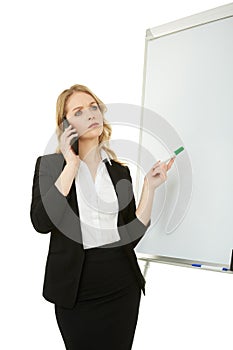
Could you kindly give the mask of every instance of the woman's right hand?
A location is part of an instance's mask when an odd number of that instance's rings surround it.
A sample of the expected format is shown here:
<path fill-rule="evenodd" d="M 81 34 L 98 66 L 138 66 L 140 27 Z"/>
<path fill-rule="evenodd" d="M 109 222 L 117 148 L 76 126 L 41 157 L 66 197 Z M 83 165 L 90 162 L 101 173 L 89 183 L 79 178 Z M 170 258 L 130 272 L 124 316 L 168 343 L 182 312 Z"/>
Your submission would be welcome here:
<path fill-rule="evenodd" d="M 61 135 L 60 140 L 60 149 L 65 159 L 67 164 L 69 163 L 73 163 L 75 165 L 79 165 L 80 161 L 80 159 L 78 155 L 76 155 L 71 146 L 71 141 L 73 138 L 78 136 L 78 134 L 75 128 L 70 124 L 69 127 L 67 127 Z"/>

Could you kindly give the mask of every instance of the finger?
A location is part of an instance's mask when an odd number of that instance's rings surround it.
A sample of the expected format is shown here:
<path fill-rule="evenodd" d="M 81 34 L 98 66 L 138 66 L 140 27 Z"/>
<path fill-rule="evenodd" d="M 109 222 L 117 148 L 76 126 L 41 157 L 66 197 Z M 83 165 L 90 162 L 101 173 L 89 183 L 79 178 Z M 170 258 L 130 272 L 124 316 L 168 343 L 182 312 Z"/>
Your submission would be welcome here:
<path fill-rule="evenodd" d="M 68 137 L 67 138 L 66 140 L 68 141 L 66 142 L 70 144 L 70 141 L 74 138 L 78 136 L 78 135 L 79 134 L 75 133 L 73 134 Z"/>
<path fill-rule="evenodd" d="M 166 170 L 162 169 L 161 168 L 161 173 L 160 171 L 161 177 L 164 181 L 165 180 L 167 179 L 167 174 Z"/>
<path fill-rule="evenodd" d="M 167 176 L 162 172 L 158 172 L 158 173 L 153 175 L 154 178 L 157 174 L 159 177 L 162 181 L 166 181 L 167 180 Z"/>
<path fill-rule="evenodd" d="M 159 169 L 161 167 L 159 165 L 155 165 L 154 167 L 153 165 L 152 171 L 156 170 L 154 169 Z"/>
<path fill-rule="evenodd" d="M 69 148 L 70 144 L 72 139 L 78 135 L 78 134 L 73 132 L 72 134 L 68 136 L 69 135 L 65 135 L 61 136 L 60 142 L 62 146 L 63 144 L 63 148 Z"/>
<path fill-rule="evenodd" d="M 158 174 L 162 176 L 162 178 L 167 176 L 166 173 L 166 171 L 162 168 L 157 168 L 157 170 L 156 168 L 152 174 L 152 176 L 154 176 Z"/>
<path fill-rule="evenodd" d="M 161 168 L 157 168 L 152 172 L 152 176 L 163 174 L 163 170 Z"/>
<path fill-rule="evenodd" d="M 160 164 L 162 170 L 163 169 L 167 169 L 167 164 L 163 162 L 163 163 Z"/>
<path fill-rule="evenodd" d="M 159 164 L 160 162 L 160 160 L 158 161 L 153 165 L 152 169 L 154 169 L 161 164 Z"/>
<path fill-rule="evenodd" d="M 77 132 L 75 128 L 71 127 L 73 128 L 68 130 L 68 128 L 66 129 L 65 134 L 67 136 L 68 136 L 73 133 L 76 132 Z"/>
<path fill-rule="evenodd" d="M 75 131 L 74 131 L 65 137 L 67 138 L 65 139 L 70 139 L 74 137 L 78 137 L 78 133 Z"/>
<path fill-rule="evenodd" d="M 69 126 L 64 128 L 63 131 L 63 133 L 67 133 L 67 131 L 71 130 L 72 126 L 71 123 Z"/>
<path fill-rule="evenodd" d="M 173 164 L 175 160 L 175 158 L 172 158 L 169 162 L 167 168 L 167 170 L 169 170 Z"/>
<path fill-rule="evenodd" d="M 76 134 L 77 132 L 78 131 L 74 128 L 75 129 L 68 130 L 63 133 L 63 138 L 65 139 L 72 135 L 72 134 Z"/>
<path fill-rule="evenodd" d="M 166 161 L 161 163 L 162 164 L 166 164 L 167 165 L 168 164 L 176 158 L 176 156 L 173 156 L 173 157 Z"/>
<path fill-rule="evenodd" d="M 161 168 L 158 166 L 157 166 L 153 168 L 152 171 L 152 175 L 157 174 L 155 173 L 160 173 L 161 172 Z"/>

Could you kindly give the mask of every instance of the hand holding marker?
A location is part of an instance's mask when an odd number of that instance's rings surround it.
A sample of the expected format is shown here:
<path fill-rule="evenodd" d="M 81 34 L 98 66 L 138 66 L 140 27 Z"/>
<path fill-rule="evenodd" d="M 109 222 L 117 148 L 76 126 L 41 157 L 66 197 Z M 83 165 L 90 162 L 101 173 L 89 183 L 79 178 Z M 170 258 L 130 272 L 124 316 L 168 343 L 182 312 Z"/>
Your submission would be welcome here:
<path fill-rule="evenodd" d="M 181 152 L 184 150 L 184 147 L 179 147 L 175 152 L 174 150 L 173 155 L 172 155 L 165 161 L 161 162 L 160 160 L 155 163 L 155 164 L 146 176 L 149 184 L 150 188 L 155 189 L 159 187 L 167 178 L 167 171 L 169 171 L 171 167 L 174 162 L 174 158 Z M 169 161 L 168 165 L 166 163 Z"/>
<path fill-rule="evenodd" d="M 180 153 L 184 150 L 184 147 L 180 146 L 182 147 L 180 147 L 176 150 L 174 151 L 174 155 L 171 155 L 167 160 L 163 161 L 163 163 L 167 163 L 169 161 L 174 158 Z"/>

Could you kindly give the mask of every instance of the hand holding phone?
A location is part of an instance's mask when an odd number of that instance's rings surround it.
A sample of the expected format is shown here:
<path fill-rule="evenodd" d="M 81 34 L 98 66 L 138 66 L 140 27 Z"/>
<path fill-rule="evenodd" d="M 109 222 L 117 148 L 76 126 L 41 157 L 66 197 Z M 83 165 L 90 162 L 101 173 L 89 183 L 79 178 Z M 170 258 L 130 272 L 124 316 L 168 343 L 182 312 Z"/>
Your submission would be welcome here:
<path fill-rule="evenodd" d="M 78 151 L 78 135 L 75 129 L 70 124 L 66 118 L 67 117 L 63 117 L 62 122 L 63 133 L 61 134 L 60 141 L 60 147 L 61 151 L 64 156 L 66 163 L 75 163 L 79 160 Z"/>
<path fill-rule="evenodd" d="M 78 136 L 73 136 L 70 141 L 70 143 L 71 147 L 76 155 L 80 154 L 79 153 L 78 146 Z M 63 131 L 65 131 L 70 125 L 70 124 L 65 116 L 63 118 Z M 74 129 L 73 131 L 71 127 L 71 131 L 74 132 Z M 77 135 L 77 132 L 76 133 Z"/>

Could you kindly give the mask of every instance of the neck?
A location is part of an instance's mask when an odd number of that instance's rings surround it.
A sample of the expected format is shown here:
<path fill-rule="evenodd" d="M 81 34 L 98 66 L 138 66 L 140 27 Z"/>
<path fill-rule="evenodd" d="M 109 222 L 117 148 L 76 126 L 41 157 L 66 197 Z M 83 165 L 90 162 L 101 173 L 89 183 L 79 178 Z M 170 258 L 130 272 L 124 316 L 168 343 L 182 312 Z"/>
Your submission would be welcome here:
<path fill-rule="evenodd" d="M 79 140 L 79 156 L 81 160 L 89 164 L 93 164 L 98 163 L 101 159 L 100 151 L 99 149 L 98 140 L 87 140 L 83 141 Z"/>

